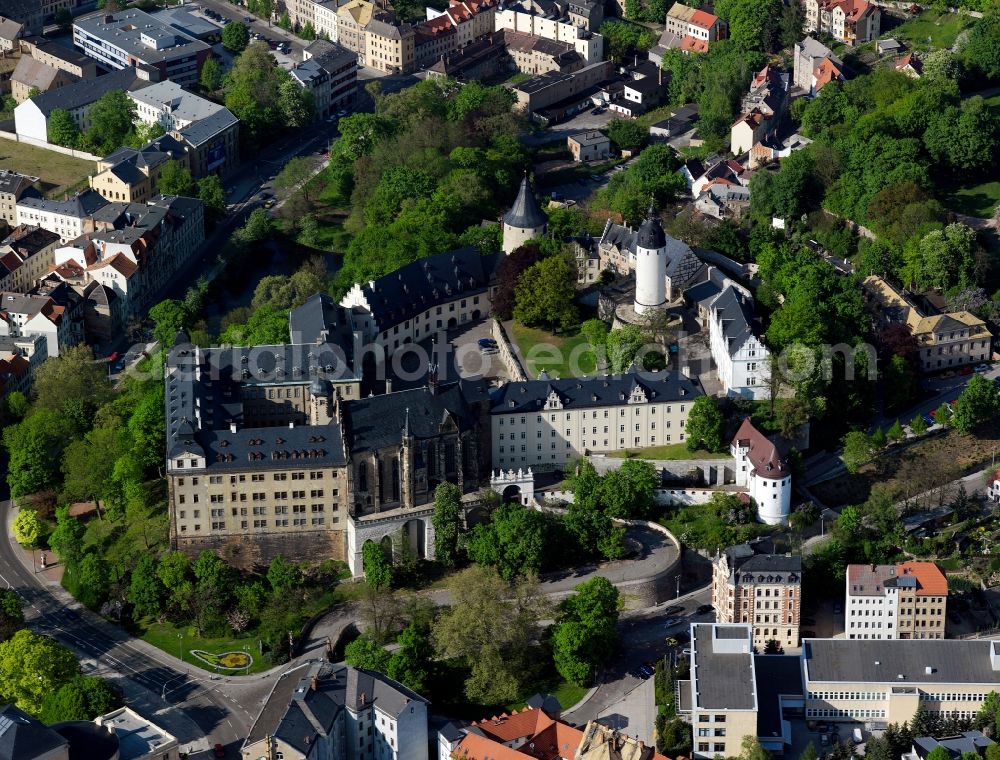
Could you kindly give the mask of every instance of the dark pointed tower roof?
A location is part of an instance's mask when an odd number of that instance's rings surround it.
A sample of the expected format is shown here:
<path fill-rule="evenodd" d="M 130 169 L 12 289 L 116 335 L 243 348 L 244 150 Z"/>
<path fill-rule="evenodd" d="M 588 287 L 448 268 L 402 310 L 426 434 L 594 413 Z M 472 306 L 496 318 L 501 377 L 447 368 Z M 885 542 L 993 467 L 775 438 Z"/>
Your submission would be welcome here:
<path fill-rule="evenodd" d="M 637 246 L 646 249 L 660 249 L 666 245 L 666 236 L 663 228 L 652 201 L 648 209 L 647 218 L 643 222 L 639 228 L 636 242 Z"/>
<path fill-rule="evenodd" d="M 525 174 L 515 201 L 511 208 L 503 218 L 504 223 L 511 226 L 526 229 L 533 229 L 547 225 L 547 217 L 538 204 L 526 173 Z"/>

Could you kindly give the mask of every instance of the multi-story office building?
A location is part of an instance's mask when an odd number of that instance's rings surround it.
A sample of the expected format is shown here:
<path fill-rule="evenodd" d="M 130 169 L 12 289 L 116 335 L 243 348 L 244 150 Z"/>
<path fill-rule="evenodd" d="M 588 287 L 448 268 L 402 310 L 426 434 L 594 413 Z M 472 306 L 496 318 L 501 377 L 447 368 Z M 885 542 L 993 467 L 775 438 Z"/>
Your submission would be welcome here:
<path fill-rule="evenodd" d="M 145 66 L 159 71 L 161 80 L 168 79 L 183 86 L 192 86 L 197 84 L 203 64 L 211 54 L 211 48 L 208 44 L 190 37 L 144 11 L 132 8 L 114 13 L 101 12 L 77 18 L 73 25 L 73 40 L 76 47 L 110 71 Z"/>
<path fill-rule="evenodd" d="M 720 623 L 743 623 L 751 626 L 754 647 L 762 651 L 772 640 L 785 649 L 799 646 L 799 630 L 801 606 L 802 572 L 802 557 L 789 555 L 757 554 L 749 543 L 727 548 L 713 560 L 712 602 L 716 612 L 716 621 Z"/>
<path fill-rule="evenodd" d="M 983 639 L 955 640 L 894 640 L 805 639 L 803 643 L 802 672 L 805 689 L 805 714 L 806 718 L 901 724 L 911 719 L 921 705 L 929 713 L 945 718 L 969 719 L 975 716 L 990 692 L 1000 691 L 1000 641 Z"/>
<path fill-rule="evenodd" d="M 546 376 L 534 381 L 507 383 L 492 394 L 490 414 L 494 468 L 560 469 L 567 461 L 591 453 L 606 452 L 683 442 L 688 414 L 693 401 L 703 393 L 694 381 L 676 372 L 663 371 L 655 373 L 629 374 L 602 377 L 550 379 Z"/>
<path fill-rule="evenodd" d="M 945 634 L 948 585 L 945 574 L 932 562 L 905 562 L 892 565 L 849 565 L 847 569 L 845 608 L 845 632 L 848 639 L 943 639 Z"/>

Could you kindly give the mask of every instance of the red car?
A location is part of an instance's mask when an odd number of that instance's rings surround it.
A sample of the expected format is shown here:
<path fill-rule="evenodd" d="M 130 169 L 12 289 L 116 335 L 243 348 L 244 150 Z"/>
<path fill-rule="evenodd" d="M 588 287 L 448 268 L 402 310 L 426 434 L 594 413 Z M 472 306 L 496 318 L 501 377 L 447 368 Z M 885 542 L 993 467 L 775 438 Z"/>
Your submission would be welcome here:
<path fill-rule="evenodd" d="M 962 367 L 962 368 L 958 370 L 959 374 L 964 376 L 972 374 L 973 370 L 974 369 L 970 366 L 967 365 Z"/>
<path fill-rule="evenodd" d="M 216 758 L 222 758 L 226 757 L 226 751 L 224 747 L 221 743 L 216 743 L 213 748 L 213 753 Z"/>

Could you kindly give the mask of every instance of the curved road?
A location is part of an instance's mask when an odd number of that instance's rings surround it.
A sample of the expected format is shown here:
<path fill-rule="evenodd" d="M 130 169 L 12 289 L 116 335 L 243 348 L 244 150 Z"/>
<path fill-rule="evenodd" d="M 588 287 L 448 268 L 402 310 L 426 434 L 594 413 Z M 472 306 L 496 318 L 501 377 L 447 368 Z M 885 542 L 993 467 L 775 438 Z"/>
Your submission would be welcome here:
<path fill-rule="evenodd" d="M 125 632 L 107 623 L 75 602 L 70 606 L 51 591 L 22 562 L 11 543 L 10 531 L 5 529 L 0 545 L 0 581 L 23 599 L 29 629 L 47 635 L 75 651 L 85 661 L 92 658 L 101 667 L 115 671 L 128 702 L 177 737 L 182 749 L 207 750 L 217 742 L 225 745 L 235 758 L 240 741 L 247 734 L 252 718 L 242 707 L 215 690 L 210 673 L 203 679 L 196 679 L 139 649 Z M 1 502 L 0 507 L 0 525 L 9 525 L 10 502 Z"/>

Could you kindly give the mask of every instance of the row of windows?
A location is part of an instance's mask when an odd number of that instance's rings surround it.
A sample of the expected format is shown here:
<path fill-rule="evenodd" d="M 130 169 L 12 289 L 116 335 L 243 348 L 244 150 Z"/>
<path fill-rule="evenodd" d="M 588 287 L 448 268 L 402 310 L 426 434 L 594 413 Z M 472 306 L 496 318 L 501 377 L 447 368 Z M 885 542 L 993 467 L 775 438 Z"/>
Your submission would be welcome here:
<path fill-rule="evenodd" d="M 595 449 L 599 447 L 608 448 L 609 444 L 609 439 L 604 439 L 602 444 L 597 438 L 590 441 L 590 447 Z M 643 445 L 642 438 L 637 436 L 633 440 L 633 445 L 638 447 Z M 506 450 L 512 453 L 517 451 L 517 445 L 511 445 Z M 650 444 L 654 446 L 657 442 L 656 436 L 650 436 Z M 500 454 L 505 453 L 505 446 L 501 444 L 498 448 Z M 572 448 L 572 443 L 568 441 L 564 443 L 566 449 Z M 619 439 L 619 446 L 624 447 L 626 444 L 624 439 Z M 537 443 L 536 448 L 537 451 L 542 451 L 543 445 Z M 588 443 L 586 439 L 581 441 L 581 446 L 587 447 Z M 556 443 L 550 443 L 550 450 L 556 450 Z M 520 448 L 521 453 L 526 451 L 526 445 L 522 444 Z M 666 435 L 666 442 L 671 442 L 671 435 Z M 679 440 L 683 441 L 685 437 L 684 434 L 679 434 Z"/>
<path fill-rule="evenodd" d="M 698 742 L 698 751 L 701 752 L 706 753 L 711 751 L 717 754 L 724 754 L 726 751 L 726 747 L 725 743 L 716 743 L 712 744 L 710 749 L 710 744 L 706 742 Z"/>
<path fill-rule="evenodd" d="M 271 477 L 277 482 L 286 481 L 289 477 L 293 481 L 305 480 L 308 473 L 301 471 L 295 472 L 281 472 L 273 473 Z M 179 487 L 185 486 L 188 482 L 193 486 L 198 486 L 201 481 L 196 475 L 189 480 L 184 477 L 175 478 L 175 484 Z M 246 483 L 247 474 L 229 475 L 229 484 Z M 310 471 L 308 480 L 322 480 L 325 475 L 325 471 Z M 267 477 L 267 473 L 251 473 L 251 482 L 264 482 Z M 225 476 L 209 476 L 208 481 L 210 485 L 219 485 L 224 483 Z M 332 489 L 332 496 L 338 496 L 338 489 Z M 178 466 L 184 466 L 179 463 L 183 460 L 178 460 Z M 318 494 L 323 495 L 321 490 Z M 314 495 L 318 492 L 314 491 Z"/>
<path fill-rule="evenodd" d="M 825 701 L 834 700 L 873 701 L 885 699 L 886 695 L 885 692 L 831 692 L 827 691 L 819 692 L 815 692 L 809 691 L 806 697 L 811 700 L 821 700 Z"/>
<path fill-rule="evenodd" d="M 980 702 L 985 701 L 987 694 L 983 693 L 974 694 L 952 693 L 929 693 L 921 692 L 920 697 L 921 701 L 932 701 L 941 702 L 954 701 L 969 702 L 967 701 Z"/>
<path fill-rule="evenodd" d="M 509 417 L 499 416 L 499 426 L 509 425 L 510 426 L 517 424 L 518 419 L 520 425 L 525 425 L 527 417 L 523 415 L 518 418 L 511 416 Z M 653 405 L 650 409 L 657 410 L 664 410 L 668 414 L 672 413 L 672 405 Z M 605 409 L 602 412 L 601 417 L 605 419 L 609 419 L 611 410 Z M 554 413 L 550 413 L 548 422 L 555 422 L 558 416 Z M 544 415 L 536 415 L 535 422 L 540 423 L 544 422 Z M 619 411 L 620 418 L 626 416 L 627 410 L 622 407 Z M 591 411 L 590 419 L 598 419 L 598 411 Z M 564 413 L 566 420 L 571 420 L 573 413 L 568 411 Z M 635 407 L 635 416 L 639 416 L 643 407 Z M 683 414 L 687 405 L 681 404 L 678 411 Z M 580 413 L 580 420 L 588 419 L 585 411 Z"/>
<path fill-rule="evenodd" d="M 273 526 L 278 528 L 293 527 L 304 527 L 308 526 L 319 527 L 326 525 L 326 517 L 314 517 L 312 518 L 278 518 L 273 521 Z M 261 529 L 269 527 L 269 521 L 265 519 L 253 519 L 253 528 Z M 211 530 L 227 530 L 225 521 L 211 521 Z M 238 528 L 245 530 L 249 528 L 247 520 L 241 520 Z M 183 534 L 188 532 L 188 524 L 180 524 L 180 530 Z M 196 524 L 192 526 L 193 532 L 201 532 L 202 528 L 201 524 Z M 330 523 L 335 524 L 339 522 L 339 517 L 334 516 L 330 519 Z"/>
<path fill-rule="evenodd" d="M 877 719 L 886 717 L 886 711 L 879 709 L 866 709 L 844 710 L 833 708 L 807 708 L 806 713 L 806 718 L 828 718 L 845 717 L 854 719 L 873 718 Z"/>
<path fill-rule="evenodd" d="M 656 422 L 651 422 L 646 426 L 650 430 L 656 430 Z M 642 428 L 641 423 L 636 423 L 634 426 L 635 432 L 641 432 Z M 573 431 L 567 428 L 565 431 L 565 437 L 573 437 Z M 590 432 L 594 435 L 598 435 L 598 427 L 592 427 Z M 619 426 L 619 432 L 624 434 L 626 426 L 623 424 Z M 609 426 L 605 425 L 602 430 L 605 435 L 609 432 Z M 499 435 L 499 440 L 504 441 L 506 434 L 501 432 Z M 509 433 L 510 440 L 514 440 L 518 433 Z M 542 438 L 542 430 L 536 431 L 536 438 Z M 519 436 L 521 440 L 526 439 L 526 433 L 522 431 Z M 550 430 L 550 437 L 556 437 L 556 430 Z M 665 425 L 667 429 L 671 428 L 671 422 L 667 421 Z M 586 428 L 582 428 L 580 433 L 586 435 Z"/>

